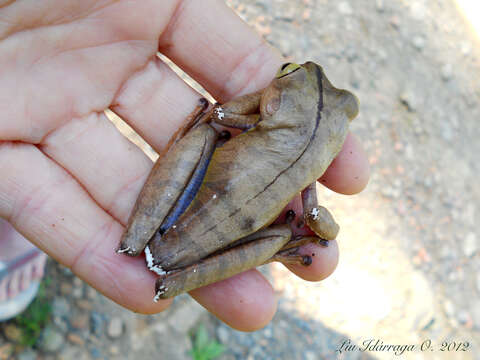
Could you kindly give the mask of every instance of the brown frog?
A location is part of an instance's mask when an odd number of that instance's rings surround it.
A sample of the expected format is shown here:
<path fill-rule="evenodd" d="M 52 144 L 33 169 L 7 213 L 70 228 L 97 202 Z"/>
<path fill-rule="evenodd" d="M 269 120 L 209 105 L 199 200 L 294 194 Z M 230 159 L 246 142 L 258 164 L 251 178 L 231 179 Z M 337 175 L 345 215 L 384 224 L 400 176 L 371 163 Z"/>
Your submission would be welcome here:
<path fill-rule="evenodd" d="M 154 166 L 138 198 L 118 251 L 134 257 L 145 251 L 148 268 L 158 274 L 155 300 L 166 298 L 224 279 L 246 270 L 274 260 L 289 264 L 295 263 L 310 265 L 312 258 L 298 255 L 298 247 L 306 243 L 335 239 L 339 228 L 328 211 L 317 204 L 315 184 L 341 149 L 347 134 L 349 122 L 358 114 L 358 99 L 348 91 L 335 88 L 326 77 L 321 67 L 312 61 L 301 65 L 290 63 L 284 64 L 270 84 L 265 89 L 238 98 L 208 110 L 208 102 L 203 99 L 181 129 L 174 135 Z M 318 236 L 293 236 L 289 224 L 271 225 L 291 199 L 303 189 L 304 221 Z M 228 140 L 216 131 L 211 122 L 225 126 L 244 130 L 241 134 Z"/>

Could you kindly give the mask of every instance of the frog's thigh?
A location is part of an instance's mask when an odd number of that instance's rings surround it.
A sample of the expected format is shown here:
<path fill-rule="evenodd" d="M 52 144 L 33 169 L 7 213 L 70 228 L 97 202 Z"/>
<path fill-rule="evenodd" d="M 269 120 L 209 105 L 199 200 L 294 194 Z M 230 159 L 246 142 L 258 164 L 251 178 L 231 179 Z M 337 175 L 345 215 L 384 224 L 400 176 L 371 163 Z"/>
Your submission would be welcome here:
<path fill-rule="evenodd" d="M 161 226 L 166 227 L 170 226 L 188 204 L 184 198 L 188 198 L 189 194 L 196 191 L 195 185 L 200 183 L 211 156 L 214 150 L 217 133 L 210 125 L 205 123 L 191 129 L 175 143 L 171 145 L 168 151 L 159 158 L 152 169 L 137 200 L 131 215 L 125 232 L 121 240 L 118 252 L 133 256 L 140 254 L 150 240 Z"/>
<path fill-rule="evenodd" d="M 291 238 L 291 231 L 288 225 L 276 225 L 267 228 L 240 240 L 236 245 L 187 267 L 180 269 L 171 271 L 157 280 L 156 287 L 156 294 L 155 299 L 168 298 L 230 277 L 239 273 L 261 265 L 269 261 Z"/>
<path fill-rule="evenodd" d="M 305 189 L 302 195 L 303 208 L 305 221 L 312 231 L 313 230 L 321 239 L 330 240 L 334 240 L 338 233 L 339 227 L 330 212 L 324 207 L 318 205 L 318 202 L 316 190 L 316 182 L 314 182 Z"/>

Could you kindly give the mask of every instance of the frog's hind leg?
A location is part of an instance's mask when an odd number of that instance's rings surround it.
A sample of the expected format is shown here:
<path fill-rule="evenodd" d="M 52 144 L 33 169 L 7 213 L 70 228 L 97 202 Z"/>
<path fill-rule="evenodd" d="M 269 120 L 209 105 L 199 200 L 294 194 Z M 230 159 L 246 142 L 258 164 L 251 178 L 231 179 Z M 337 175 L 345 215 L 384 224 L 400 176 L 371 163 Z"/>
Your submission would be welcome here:
<path fill-rule="evenodd" d="M 158 230 L 166 231 L 180 215 L 188 205 L 196 192 L 203 179 L 207 166 L 214 151 L 218 134 L 214 128 L 207 123 L 202 121 L 208 103 L 200 102 L 186 123 L 179 131 L 155 164 L 148 177 L 133 209 L 125 232 L 122 237 L 119 248 L 117 252 L 132 256 L 136 256 L 140 254 Z M 147 249 L 147 262 L 149 254 Z"/>
<path fill-rule="evenodd" d="M 189 291 L 230 277 L 244 271 L 257 267 L 269 261 L 291 238 L 291 231 L 288 225 L 283 224 L 281 225 L 274 225 L 246 237 L 240 245 L 220 251 L 194 264 L 180 269 L 169 271 L 164 275 L 157 279 L 155 301 L 175 296 L 183 292 Z"/>

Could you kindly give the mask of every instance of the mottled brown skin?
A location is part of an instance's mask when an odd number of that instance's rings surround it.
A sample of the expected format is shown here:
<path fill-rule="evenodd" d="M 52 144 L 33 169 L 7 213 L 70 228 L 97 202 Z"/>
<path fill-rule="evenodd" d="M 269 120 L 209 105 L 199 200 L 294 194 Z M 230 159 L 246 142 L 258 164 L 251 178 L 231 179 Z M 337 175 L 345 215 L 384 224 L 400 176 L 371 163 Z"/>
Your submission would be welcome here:
<path fill-rule="evenodd" d="M 341 149 L 347 133 L 349 121 L 355 117 L 358 111 L 358 102 L 350 92 L 334 88 L 325 76 L 321 67 L 313 63 L 307 63 L 290 70 L 288 66 L 264 90 L 238 98 L 211 111 L 191 133 L 209 121 L 249 130 L 233 138 L 215 150 L 204 180 L 192 203 L 170 229 L 164 234 L 155 233 L 152 239 L 149 231 L 147 241 L 153 256 L 154 264 L 170 273 L 157 281 L 157 296 L 166 297 L 210 283 L 259 265 L 274 257 L 272 253 L 256 250 L 249 252 L 254 246 L 242 241 L 243 245 L 221 252 L 226 247 L 269 226 L 297 193 L 316 181 L 324 172 Z M 336 233 L 333 219 L 326 209 L 314 218 L 305 217 L 306 221 L 321 238 L 334 239 Z M 183 172 L 192 172 L 190 165 L 196 161 L 189 161 L 186 154 L 180 162 L 175 145 L 164 157 L 176 160 L 158 160 L 169 164 L 156 166 L 154 171 L 170 173 L 174 166 L 187 168 Z M 137 239 L 142 234 L 134 233 L 129 229 L 123 239 L 119 251 L 132 255 L 127 246 L 133 247 L 138 254 L 138 248 L 145 247 L 145 239 Z M 146 195 L 157 199 L 139 200 L 140 213 L 144 214 L 153 210 L 141 210 L 143 204 L 158 206 L 158 197 L 164 199 L 168 190 L 157 188 Z M 289 242 L 292 234 L 288 233 L 282 237 L 280 249 Z M 252 242 L 271 241 L 261 236 Z M 198 277 L 199 265 L 203 270 L 202 281 Z M 163 175 L 150 175 L 163 180 L 169 176 Z M 316 199 L 310 201 L 310 210 L 315 207 Z M 189 150 L 198 158 L 198 151 Z M 147 182 L 146 187 L 157 187 Z M 137 216 L 134 211 L 132 218 Z"/>
<path fill-rule="evenodd" d="M 272 223 L 283 209 L 296 194 L 320 177 L 342 147 L 348 128 L 349 118 L 341 107 L 344 93 L 332 87 L 319 67 L 311 63 L 305 65 L 308 71 L 295 71 L 289 76 L 273 80 L 263 93 L 260 105 L 261 120 L 255 128 L 232 139 L 215 152 L 203 184 L 191 206 L 180 218 L 175 229 L 171 229 L 161 237 L 157 235 L 150 245 L 156 262 L 164 269 L 174 269 L 192 264 L 231 242 L 248 235 Z M 323 83 L 323 109 L 318 96 L 319 92 L 318 79 Z M 277 107 L 276 111 L 270 110 Z"/>

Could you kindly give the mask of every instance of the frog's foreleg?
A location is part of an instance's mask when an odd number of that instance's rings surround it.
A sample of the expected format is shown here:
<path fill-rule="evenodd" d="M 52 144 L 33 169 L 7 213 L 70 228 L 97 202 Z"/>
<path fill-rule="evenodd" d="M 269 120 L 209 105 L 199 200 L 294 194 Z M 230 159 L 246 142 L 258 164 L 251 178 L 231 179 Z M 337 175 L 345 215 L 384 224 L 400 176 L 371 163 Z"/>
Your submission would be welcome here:
<path fill-rule="evenodd" d="M 168 272 L 157 280 L 156 285 L 156 290 L 155 301 L 166 298 L 172 297 L 184 292 L 189 291 L 222 280 L 242 272 L 264 264 L 290 240 L 291 236 L 291 231 L 288 225 L 274 225 L 253 234 L 245 238 L 242 244 L 228 249 L 219 251 L 200 261 L 192 265 L 177 270 L 173 270 Z"/>
<path fill-rule="evenodd" d="M 259 110 L 260 102 L 262 91 L 257 92 L 241 96 L 226 103 L 221 105 L 219 104 L 215 105 L 212 114 L 212 119 L 215 123 L 229 127 L 247 130 L 255 126 L 260 119 Z"/>
<path fill-rule="evenodd" d="M 333 217 L 327 209 L 318 205 L 316 189 L 316 181 L 307 187 L 302 193 L 302 199 L 304 215 L 304 219 L 309 228 L 317 234 L 321 239 L 330 240 L 334 240 L 339 232 L 339 226 L 335 221 Z"/>

